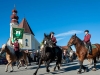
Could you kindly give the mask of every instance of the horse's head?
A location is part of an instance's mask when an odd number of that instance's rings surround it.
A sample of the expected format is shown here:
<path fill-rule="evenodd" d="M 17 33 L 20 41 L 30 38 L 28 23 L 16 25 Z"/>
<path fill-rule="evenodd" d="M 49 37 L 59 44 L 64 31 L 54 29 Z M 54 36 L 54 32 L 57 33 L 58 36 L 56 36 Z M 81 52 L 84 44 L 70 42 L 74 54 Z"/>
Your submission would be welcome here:
<path fill-rule="evenodd" d="M 76 34 L 72 35 L 72 36 L 69 41 L 67 47 L 68 45 L 68 47 L 76 44 L 77 38 Z"/>
<path fill-rule="evenodd" d="M 7 48 L 7 44 L 3 44 L 1 50 L 0 54 L 4 54 L 2 53 L 6 52 Z"/>
<path fill-rule="evenodd" d="M 44 37 L 43 42 L 44 46 L 52 47 L 53 43 L 51 40 L 50 35 L 46 35 L 44 32 Z"/>

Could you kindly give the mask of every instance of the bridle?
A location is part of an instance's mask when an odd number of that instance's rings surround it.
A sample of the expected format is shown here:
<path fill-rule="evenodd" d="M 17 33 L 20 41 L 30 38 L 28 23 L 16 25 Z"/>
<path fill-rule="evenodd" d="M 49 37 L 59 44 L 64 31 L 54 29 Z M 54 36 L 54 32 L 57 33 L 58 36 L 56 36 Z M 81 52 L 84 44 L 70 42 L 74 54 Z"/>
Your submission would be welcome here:
<path fill-rule="evenodd" d="M 72 42 L 68 42 L 71 44 L 68 44 L 69 47 L 73 45 L 76 45 L 75 40 L 76 42 L 76 36 L 74 36 L 74 40 Z"/>
<path fill-rule="evenodd" d="M 52 41 L 50 40 L 46 41 L 45 39 L 44 42 L 44 46 L 46 47 L 47 46 L 52 48 L 53 46 L 52 45 Z"/>

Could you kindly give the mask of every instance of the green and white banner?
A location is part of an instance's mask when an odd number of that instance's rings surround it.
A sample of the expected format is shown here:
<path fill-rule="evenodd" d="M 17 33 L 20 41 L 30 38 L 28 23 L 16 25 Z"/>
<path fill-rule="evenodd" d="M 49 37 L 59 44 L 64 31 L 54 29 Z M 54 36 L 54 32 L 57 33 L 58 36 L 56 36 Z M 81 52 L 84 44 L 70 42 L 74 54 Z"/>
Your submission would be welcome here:
<path fill-rule="evenodd" d="M 23 39 L 23 37 L 24 29 L 22 28 L 13 28 L 13 40 L 15 40 L 15 38 L 19 39 Z"/>

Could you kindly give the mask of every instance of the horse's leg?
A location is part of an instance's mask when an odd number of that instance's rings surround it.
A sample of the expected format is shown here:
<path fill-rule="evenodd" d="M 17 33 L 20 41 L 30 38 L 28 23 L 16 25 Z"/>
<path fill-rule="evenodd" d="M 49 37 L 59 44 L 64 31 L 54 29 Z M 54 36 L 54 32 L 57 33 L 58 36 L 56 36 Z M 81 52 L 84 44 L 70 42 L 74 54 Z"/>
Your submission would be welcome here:
<path fill-rule="evenodd" d="M 37 68 L 34 74 L 32 75 L 36 75 L 38 71 L 38 69 L 39 69 L 42 62 L 41 58 L 40 58 L 38 67 Z"/>
<path fill-rule="evenodd" d="M 25 69 L 27 69 L 28 63 L 28 58 L 26 57 L 27 58 L 23 61 L 25 61 L 25 65 L 26 65 Z"/>
<path fill-rule="evenodd" d="M 49 60 L 47 61 L 46 70 L 48 72 L 50 72 L 49 67 L 51 60 Z"/>
<path fill-rule="evenodd" d="M 60 70 L 61 63 L 62 59 L 60 59 L 57 66 L 58 66 L 58 70 Z"/>
<path fill-rule="evenodd" d="M 95 71 L 96 71 L 96 57 L 92 60 L 94 60 L 94 66 L 92 70 Z"/>
<path fill-rule="evenodd" d="M 55 71 L 58 64 L 58 60 L 57 59 L 56 64 L 53 70 L 54 71 Z"/>
<path fill-rule="evenodd" d="M 60 70 L 61 62 L 62 58 L 61 60 L 58 56 L 58 59 L 56 63 L 56 65 L 54 69 L 55 72 L 56 66 L 59 68 L 57 69 Z"/>
<path fill-rule="evenodd" d="M 57 66 L 59 71 L 60 67 L 61 64 L 62 59 L 61 57 L 61 60 L 59 56 L 56 62 L 56 64 L 53 70 L 54 72 L 56 69 Z"/>
<path fill-rule="evenodd" d="M 7 66 L 6 64 L 5 72 L 9 71 L 8 70 L 9 63 L 10 65 L 11 63 L 12 62 L 8 62 Z"/>
<path fill-rule="evenodd" d="M 11 62 L 10 67 L 11 65 L 11 71 L 9 72 L 13 72 L 13 67 Z"/>
<path fill-rule="evenodd" d="M 83 64 L 84 59 L 83 61 L 81 60 L 82 61 L 79 60 L 80 67 L 78 73 L 79 74 L 81 74 L 82 69 L 84 69 L 84 73 L 85 72 L 89 71 L 87 69 Z"/>
<path fill-rule="evenodd" d="M 84 72 L 88 72 L 88 71 L 87 67 L 86 67 L 82 65 L 82 67 L 84 70 Z"/>
<path fill-rule="evenodd" d="M 83 66 L 83 61 L 79 60 L 79 63 L 80 67 L 78 72 L 76 73 L 80 74 L 81 74 L 81 73 Z"/>
<path fill-rule="evenodd" d="M 62 52 L 59 58 L 58 70 L 60 69 L 62 58 Z"/>
<path fill-rule="evenodd" d="M 58 67 L 58 71 L 60 69 L 62 58 L 62 51 L 57 53 L 57 59 L 58 57 L 56 65 Z M 66 61 L 66 56 L 65 59 Z"/>
<path fill-rule="evenodd" d="M 21 61 L 19 61 L 19 63 L 17 67 L 19 69 L 21 66 Z"/>

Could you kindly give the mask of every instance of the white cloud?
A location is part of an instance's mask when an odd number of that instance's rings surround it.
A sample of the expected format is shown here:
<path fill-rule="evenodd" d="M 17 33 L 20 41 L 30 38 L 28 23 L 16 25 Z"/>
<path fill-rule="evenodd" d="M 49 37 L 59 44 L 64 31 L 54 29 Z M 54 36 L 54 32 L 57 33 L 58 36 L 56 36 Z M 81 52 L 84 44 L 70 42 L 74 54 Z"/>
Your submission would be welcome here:
<path fill-rule="evenodd" d="M 66 32 L 55 35 L 55 37 L 65 37 L 66 36 L 76 34 L 74 33 L 79 34 L 83 32 L 83 31 L 76 30 L 73 30 Z M 60 38 L 57 40 L 61 39 L 60 40 L 64 38 Z"/>
<path fill-rule="evenodd" d="M 76 48 L 73 46 L 71 46 L 72 50 L 75 51 L 76 51 Z"/>
<path fill-rule="evenodd" d="M 57 38 L 57 41 L 59 41 L 65 38 L 66 37 L 61 37 L 63 38 Z"/>

